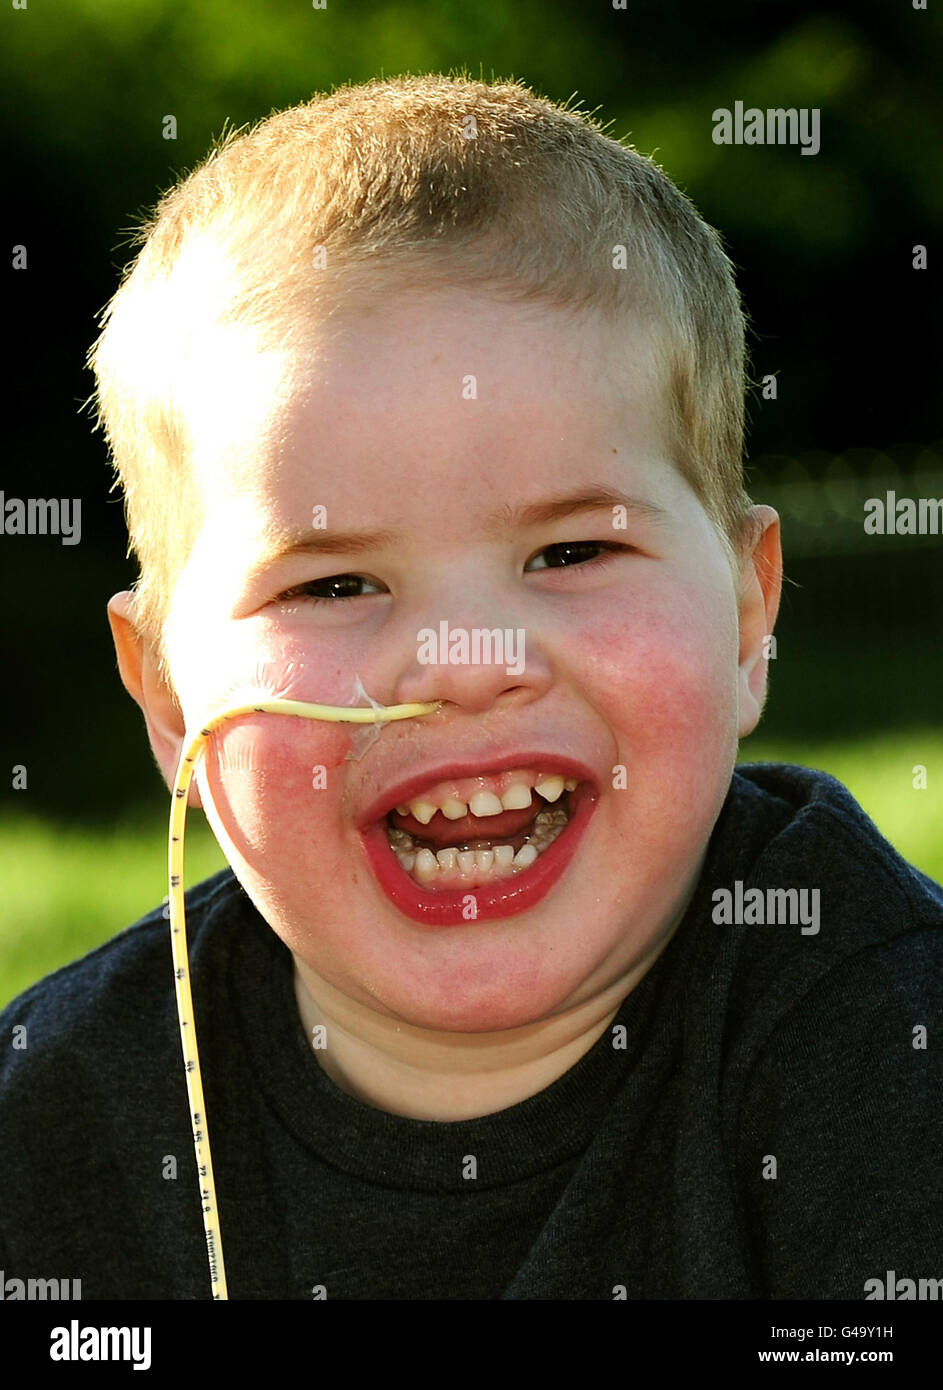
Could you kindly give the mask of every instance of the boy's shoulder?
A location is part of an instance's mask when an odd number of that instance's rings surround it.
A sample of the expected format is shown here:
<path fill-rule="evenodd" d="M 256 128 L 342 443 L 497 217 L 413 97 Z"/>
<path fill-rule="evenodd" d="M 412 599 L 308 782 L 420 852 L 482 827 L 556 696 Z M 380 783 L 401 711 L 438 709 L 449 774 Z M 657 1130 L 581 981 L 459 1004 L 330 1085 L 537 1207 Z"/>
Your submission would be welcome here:
<path fill-rule="evenodd" d="M 861 930 L 860 942 L 871 934 L 882 935 L 888 927 L 908 928 L 943 921 L 943 886 L 908 862 L 885 838 L 848 789 L 832 775 L 820 770 L 788 763 L 756 763 L 737 766 L 722 816 L 728 845 L 738 835 L 754 850 L 745 856 L 754 886 L 762 879 L 779 879 L 772 888 L 805 890 L 807 905 L 817 891 L 822 913 L 828 908 L 835 923 L 854 920 Z M 803 935 L 818 935 L 810 925 Z M 727 855 L 726 863 L 736 863 L 736 856 Z"/>
<path fill-rule="evenodd" d="M 718 826 L 719 840 L 702 877 L 701 930 L 709 933 L 714 974 L 724 977 L 729 1035 L 750 1040 L 752 1056 L 774 1039 L 796 1028 L 805 1039 L 832 1031 L 823 1020 L 841 1018 L 844 1027 L 859 1036 L 878 1013 L 891 1031 L 940 1008 L 943 961 L 943 887 L 906 860 L 884 837 L 846 787 L 828 773 L 792 764 L 757 763 L 738 766 Z"/>
<path fill-rule="evenodd" d="M 131 1064 L 145 1074 L 161 1050 L 153 1046 L 154 1037 L 165 1035 L 167 1023 L 176 1017 L 172 956 L 166 907 L 160 905 L 87 954 L 42 978 L 6 1005 L 0 1014 L 0 1087 L 8 1100 L 19 1076 L 25 1081 L 27 1075 L 17 1064 L 19 1058 L 29 1059 L 28 1085 L 33 1089 L 47 1068 L 58 1092 L 63 1087 L 62 1065 L 75 1079 L 86 1064 L 96 1065 L 102 1057 L 113 1053 L 123 1067 Z M 211 924 L 244 893 L 228 867 L 187 891 L 185 901 L 188 953 L 192 971 Z"/>
<path fill-rule="evenodd" d="M 707 944 L 700 976 L 688 982 L 690 1053 L 696 1060 L 713 1045 L 714 1071 L 697 1074 L 697 1105 L 711 1091 L 718 1095 L 732 1176 L 749 1221 L 755 1254 L 772 1298 L 860 1297 L 868 1279 L 888 1269 L 926 1272 L 943 1236 L 943 1200 L 937 1164 L 943 1138 L 943 1091 L 933 1045 L 943 1026 L 943 889 L 890 846 L 845 786 L 823 772 L 791 765 L 758 764 L 739 768 L 724 813 L 730 812 L 717 865 L 727 878 L 740 877 L 744 921 L 721 927 L 700 915 Z M 770 920 L 770 904 L 785 903 L 784 890 L 806 895 L 797 921 Z M 752 889 L 757 920 L 750 921 L 745 909 Z"/>
<path fill-rule="evenodd" d="M 189 1183 L 161 1182 L 159 1198 L 152 1187 L 155 1164 L 192 1154 L 191 1125 L 184 1081 L 168 919 L 160 905 L 102 945 L 29 987 L 0 1012 L 0 1159 L 7 1197 L 0 1211 L 0 1264 L 7 1268 L 59 1268 L 63 1251 L 70 1251 L 92 1288 L 138 1287 L 154 1298 L 163 1278 L 154 1272 L 162 1258 L 179 1268 L 179 1240 L 188 1227 L 195 1188 Z M 211 1068 L 206 1091 L 226 1083 L 225 1066 L 213 1065 L 214 1025 L 229 1018 L 216 1001 L 228 985 L 233 926 L 238 934 L 245 894 L 228 869 L 190 888 L 185 897 L 189 967 L 202 1051 Z M 189 1269 L 186 1297 L 201 1285 Z M 100 1220 L 87 1219 L 101 1205 Z"/>

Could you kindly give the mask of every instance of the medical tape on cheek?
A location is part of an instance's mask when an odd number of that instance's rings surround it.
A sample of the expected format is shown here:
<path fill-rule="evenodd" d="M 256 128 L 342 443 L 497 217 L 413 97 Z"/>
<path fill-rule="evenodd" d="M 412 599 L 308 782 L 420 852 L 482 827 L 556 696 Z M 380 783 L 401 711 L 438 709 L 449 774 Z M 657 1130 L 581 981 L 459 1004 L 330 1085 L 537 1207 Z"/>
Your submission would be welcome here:
<path fill-rule="evenodd" d="M 359 760 L 372 748 L 379 738 L 387 721 L 380 716 L 373 723 L 357 725 L 352 728 L 350 736 L 350 747 L 345 756 L 345 760 Z M 373 699 L 366 691 L 358 674 L 355 678 L 354 690 L 350 702 L 354 707 L 362 707 L 365 701 L 375 711 L 384 711 L 388 708 Z"/>
<path fill-rule="evenodd" d="M 213 732 L 228 720 L 245 715 L 269 713 L 360 725 L 365 738 L 347 754 L 357 759 L 377 740 L 385 722 L 417 717 L 437 710 L 442 702 L 382 706 L 368 695 L 357 675 L 352 700 L 367 700 L 369 709 L 357 703 L 346 706 L 330 706 L 271 697 L 267 681 L 252 688 L 238 686 L 237 702 L 221 708 L 218 702 L 195 731 L 186 732 L 172 790 L 168 850 L 169 884 L 169 920 L 178 1018 L 199 1183 L 212 1295 L 213 1300 L 228 1300 L 214 1178 L 194 1016 L 185 925 L 184 890 L 184 834 L 189 787 Z"/>

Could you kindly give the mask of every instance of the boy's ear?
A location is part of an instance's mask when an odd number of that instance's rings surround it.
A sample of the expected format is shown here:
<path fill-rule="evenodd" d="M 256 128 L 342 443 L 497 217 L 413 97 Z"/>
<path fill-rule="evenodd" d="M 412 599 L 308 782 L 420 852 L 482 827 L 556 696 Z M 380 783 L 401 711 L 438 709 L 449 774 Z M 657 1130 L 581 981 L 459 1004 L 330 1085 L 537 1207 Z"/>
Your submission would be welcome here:
<path fill-rule="evenodd" d="M 772 635 L 778 613 L 782 583 L 782 560 L 779 516 L 771 506 L 759 505 L 751 509 L 756 521 L 758 537 L 749 554 L 744 557 L 741 568 L 741 597 L 739 607 L 740 642 L 739 659 L 739 737 L 743 738 L 753 731 L 759 722 L 767 695 L 767 662 L 769 658 L 767 641 Z"/>
<path fill-rule="evenodd" d="M 152 751 L 169 789 L 173 786 L 185 734 L 185 719 L 173 691 L 159 673 L 159 663 L 151 646 L 142 636 L 136 621 L 134 593 L 130 591 L 122 591 L 111 598 L 107 606 L 108 618 L 115 646 L 119 670 L 123 684 L 143 712 Z M 195 778 L 190 784 L 188 806 L 202 807 Z"/>

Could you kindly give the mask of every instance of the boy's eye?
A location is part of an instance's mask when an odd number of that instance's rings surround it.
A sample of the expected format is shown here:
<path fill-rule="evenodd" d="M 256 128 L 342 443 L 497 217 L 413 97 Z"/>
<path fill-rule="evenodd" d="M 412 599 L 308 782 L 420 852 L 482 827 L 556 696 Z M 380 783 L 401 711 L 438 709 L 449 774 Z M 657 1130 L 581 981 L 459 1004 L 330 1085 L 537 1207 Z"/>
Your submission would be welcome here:
<path fill-rule="evenodd" d="M 536 556 L 535 561 L 541 556 L 555 554 L 560 561 L 560 566 L 545 563 L 535 568 L 546 568 L 579 566 L 584 568 L 594 565 L 607 563 L 608 555 L 615 552 L 628 552 L 632 547 L 619 543 L 593 540 L 589 541 L 556 543 L 547 547 Z M 604 555 L 585 557 L 588 551 L 603 551 Z"/>
<path fill-rule="evenodd" d="M 356 592 L 346 592 L 358 585 L 370 585 L 379 593 L 380 589 L 365 577 L 351 574 L 343 574 L 306 582 L 280 594 L 277 601 L 285 601 L 297 598 L 306 598 L 313 602 L 338 602 L 362 596 Z M 325 591 L 320 593 L 315 590 Z"/>
<path fill-rule="evenodd" d="M 630 552 L 633 548 L 627 545 L 604 541 L 559 542 L 547 547 L 537 554 L 527 567 L 539 569 L 546 568 L 577 567 L 584 568 L 607 563 L 610 554 L 616 552 Z M 303 598 L 313 603 L 326 602 L 334 604 L 366 595 L 357 591 L 357 586 L 368 586 L 378 593 L 383 591 L 370 580 L 361 575 L 342 574 L 306 582 L 278 595 L 277 602 Z M 556 563 L 534 564 L 545 555 L 555 557 Z M 604 552 L 595 556 L 586 552 Z"/>

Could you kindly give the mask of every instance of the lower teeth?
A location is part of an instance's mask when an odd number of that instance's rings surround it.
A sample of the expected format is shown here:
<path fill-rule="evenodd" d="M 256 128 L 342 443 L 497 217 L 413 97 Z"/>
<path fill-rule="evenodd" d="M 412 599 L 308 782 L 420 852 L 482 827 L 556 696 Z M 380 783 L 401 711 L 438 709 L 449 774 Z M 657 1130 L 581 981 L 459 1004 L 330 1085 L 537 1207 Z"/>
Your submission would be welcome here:
<path fill-rule="evenodd" d="M 559 807 L 538 813 L 524 844 L 516 853 L 511 845 L 499 844 L 490 849 L 464 850 L 452 847 L 433 853 L 429 848 L 418 848 L 412 836 L 396 827 L 387 826 L 388 839 L 402 867 L 418 883 L 424 886 L 471 887 L 513 876 L 530 867 L 561 833 L 569 818 L 565 809 Z"/>

